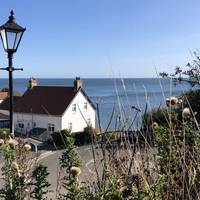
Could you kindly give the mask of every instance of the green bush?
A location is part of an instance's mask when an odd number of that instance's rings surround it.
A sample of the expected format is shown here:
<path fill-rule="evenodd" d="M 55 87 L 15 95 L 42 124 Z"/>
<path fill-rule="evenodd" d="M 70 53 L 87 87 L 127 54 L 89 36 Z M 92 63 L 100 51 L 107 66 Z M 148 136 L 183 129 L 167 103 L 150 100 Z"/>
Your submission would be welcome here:
<path fill-rule="evenodd" d="M 51 135 L 52 137 L 52 138 L 50 142 L 52 142 L 57 146 L 64 146 L 66 143 L 66 138 L 70 131 L 66 130 L 63 130 L 59 132 L 55 132 Z"/>
<path fill-rule="evenodd" d="M 200 89 L 196 90 L 191 90 L 187 92 L 181 96 L 183 100 L 183 107 L 191 107 L 191 108 L 193 112 L 197 112 L 197 115 L 195 116 L 199 123 L 200 121 Z M 188 104 L 189 102 L 189 106 Z"/>

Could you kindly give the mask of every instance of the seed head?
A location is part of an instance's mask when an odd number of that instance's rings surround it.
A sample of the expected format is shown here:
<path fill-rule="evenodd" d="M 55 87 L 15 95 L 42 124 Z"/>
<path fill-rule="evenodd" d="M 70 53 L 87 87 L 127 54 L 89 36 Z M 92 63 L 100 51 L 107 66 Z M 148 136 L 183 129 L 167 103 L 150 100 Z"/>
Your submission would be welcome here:
<path fill-rule="evenodd" d="M 18 143 L 15 139 L 9 138 L 9 140 L 7 142 L 11 148 L 14 148 L 17 144 L 18 146 Z"/>
<path fill-rule="evenodd" d="M 77 176 L 81 174 L 81 169 L 78 167 L 71 167 L 71 169 L 70 170 L 73 175 Z"/>
<path fill-rule="evenodd" d="M 4 140 L 2 139 L 0 139 L 0 145 L 1 147 L 4 143 Z"/>
<path fill-rule="evenodd" d="M 31 150 L 31 146 L 29 144 L 25 144 L 23 147 L 25 151 L 27 151 Z"/>
<path fill-rule="evenodd" d="M 183 117 L 186 117 L 191 116 L 191 112 L 189 108 L 184 108 L 182 112 Z"/>

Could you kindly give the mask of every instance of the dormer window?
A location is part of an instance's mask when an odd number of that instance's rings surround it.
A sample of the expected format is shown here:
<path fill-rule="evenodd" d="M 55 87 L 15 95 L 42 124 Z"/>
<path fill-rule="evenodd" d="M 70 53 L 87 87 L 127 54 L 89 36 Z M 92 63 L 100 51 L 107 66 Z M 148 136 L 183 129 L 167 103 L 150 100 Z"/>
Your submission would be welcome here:
<path fill-rule="evenodd" d="M 72 104 L 72 111 L 75 112 L 76 112 L 76 104 Z"/>

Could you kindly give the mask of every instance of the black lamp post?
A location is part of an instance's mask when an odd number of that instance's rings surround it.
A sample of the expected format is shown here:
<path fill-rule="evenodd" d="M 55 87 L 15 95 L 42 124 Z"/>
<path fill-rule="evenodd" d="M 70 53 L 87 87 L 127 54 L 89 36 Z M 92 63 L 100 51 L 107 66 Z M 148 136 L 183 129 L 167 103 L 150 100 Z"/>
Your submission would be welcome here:
<path fill-rule="evenodd" d="M 0 70 L 5 70 L 9 72 L 9 88 L 10 108 L 10 133 L 13 134 L 14 134 L 13 112 L 13 81 L 12 72 L 16 70 L 24 70 L 21 68 L 14 68 L 12 63 L 13 55 L 16 52 L 20 42 L 23 34 L 26 29 L 22 27 L 15 22 L 14 13 L 12 10 L 10 13 L 9 19 L 6 23 L 1 26 L 0 27 L 0 34 L 4 49 L 7 52 L 8 56 L 8 67 L 6 68 L 0 68 Z"/>

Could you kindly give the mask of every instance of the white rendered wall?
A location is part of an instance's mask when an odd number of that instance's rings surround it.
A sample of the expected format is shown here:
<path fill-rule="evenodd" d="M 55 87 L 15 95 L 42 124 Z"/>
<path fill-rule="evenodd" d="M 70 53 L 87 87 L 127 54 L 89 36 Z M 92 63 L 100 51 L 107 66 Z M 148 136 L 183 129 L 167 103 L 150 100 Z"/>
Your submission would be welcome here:
<path fill-rule="evenodd" d="M 24 130 L 21 131 L 24 132 L 24 133 L 29 131 L 33 128 L 32 125 L 35 121 L 36 125 L 35 127 L 40 128 L 44 128 L 48 130 L 48 124 L 50 123 L 55 125 L 55 131 L 60 131 L 61 129 L 61 116 L 53 116 L 37 114 L 32 114 L 20 113 L 16 113 L 15 111 L 14 116 L 14 127 L 16 128 L 17 126 L 20 122 L 24 124 Z M 28 125 L 29 122 L 29 127 Z"/>
<path fill-rule="evenodd" d="M 87 127 L 88 123 L 86 122 L 91 121 L 89 122 L 92 127 L 95 127 L 95 111 L 83 94 L 80 92 L 78 92 L 74 99 L 73 99 L 71 103 L 68 107 L 64 113 L 62 117 L 62 129 L 68 129 L 69 127 L 69 123 L 72 123 L 72 132 L 78 132 L 83 131 L 85 127 Z M 75 104 L 76 104 L 76 112 L 72 111 L 72 105 Z M 84 109 L 84 103 L 87 102 L 87 109 L 88 110 Z"/>

